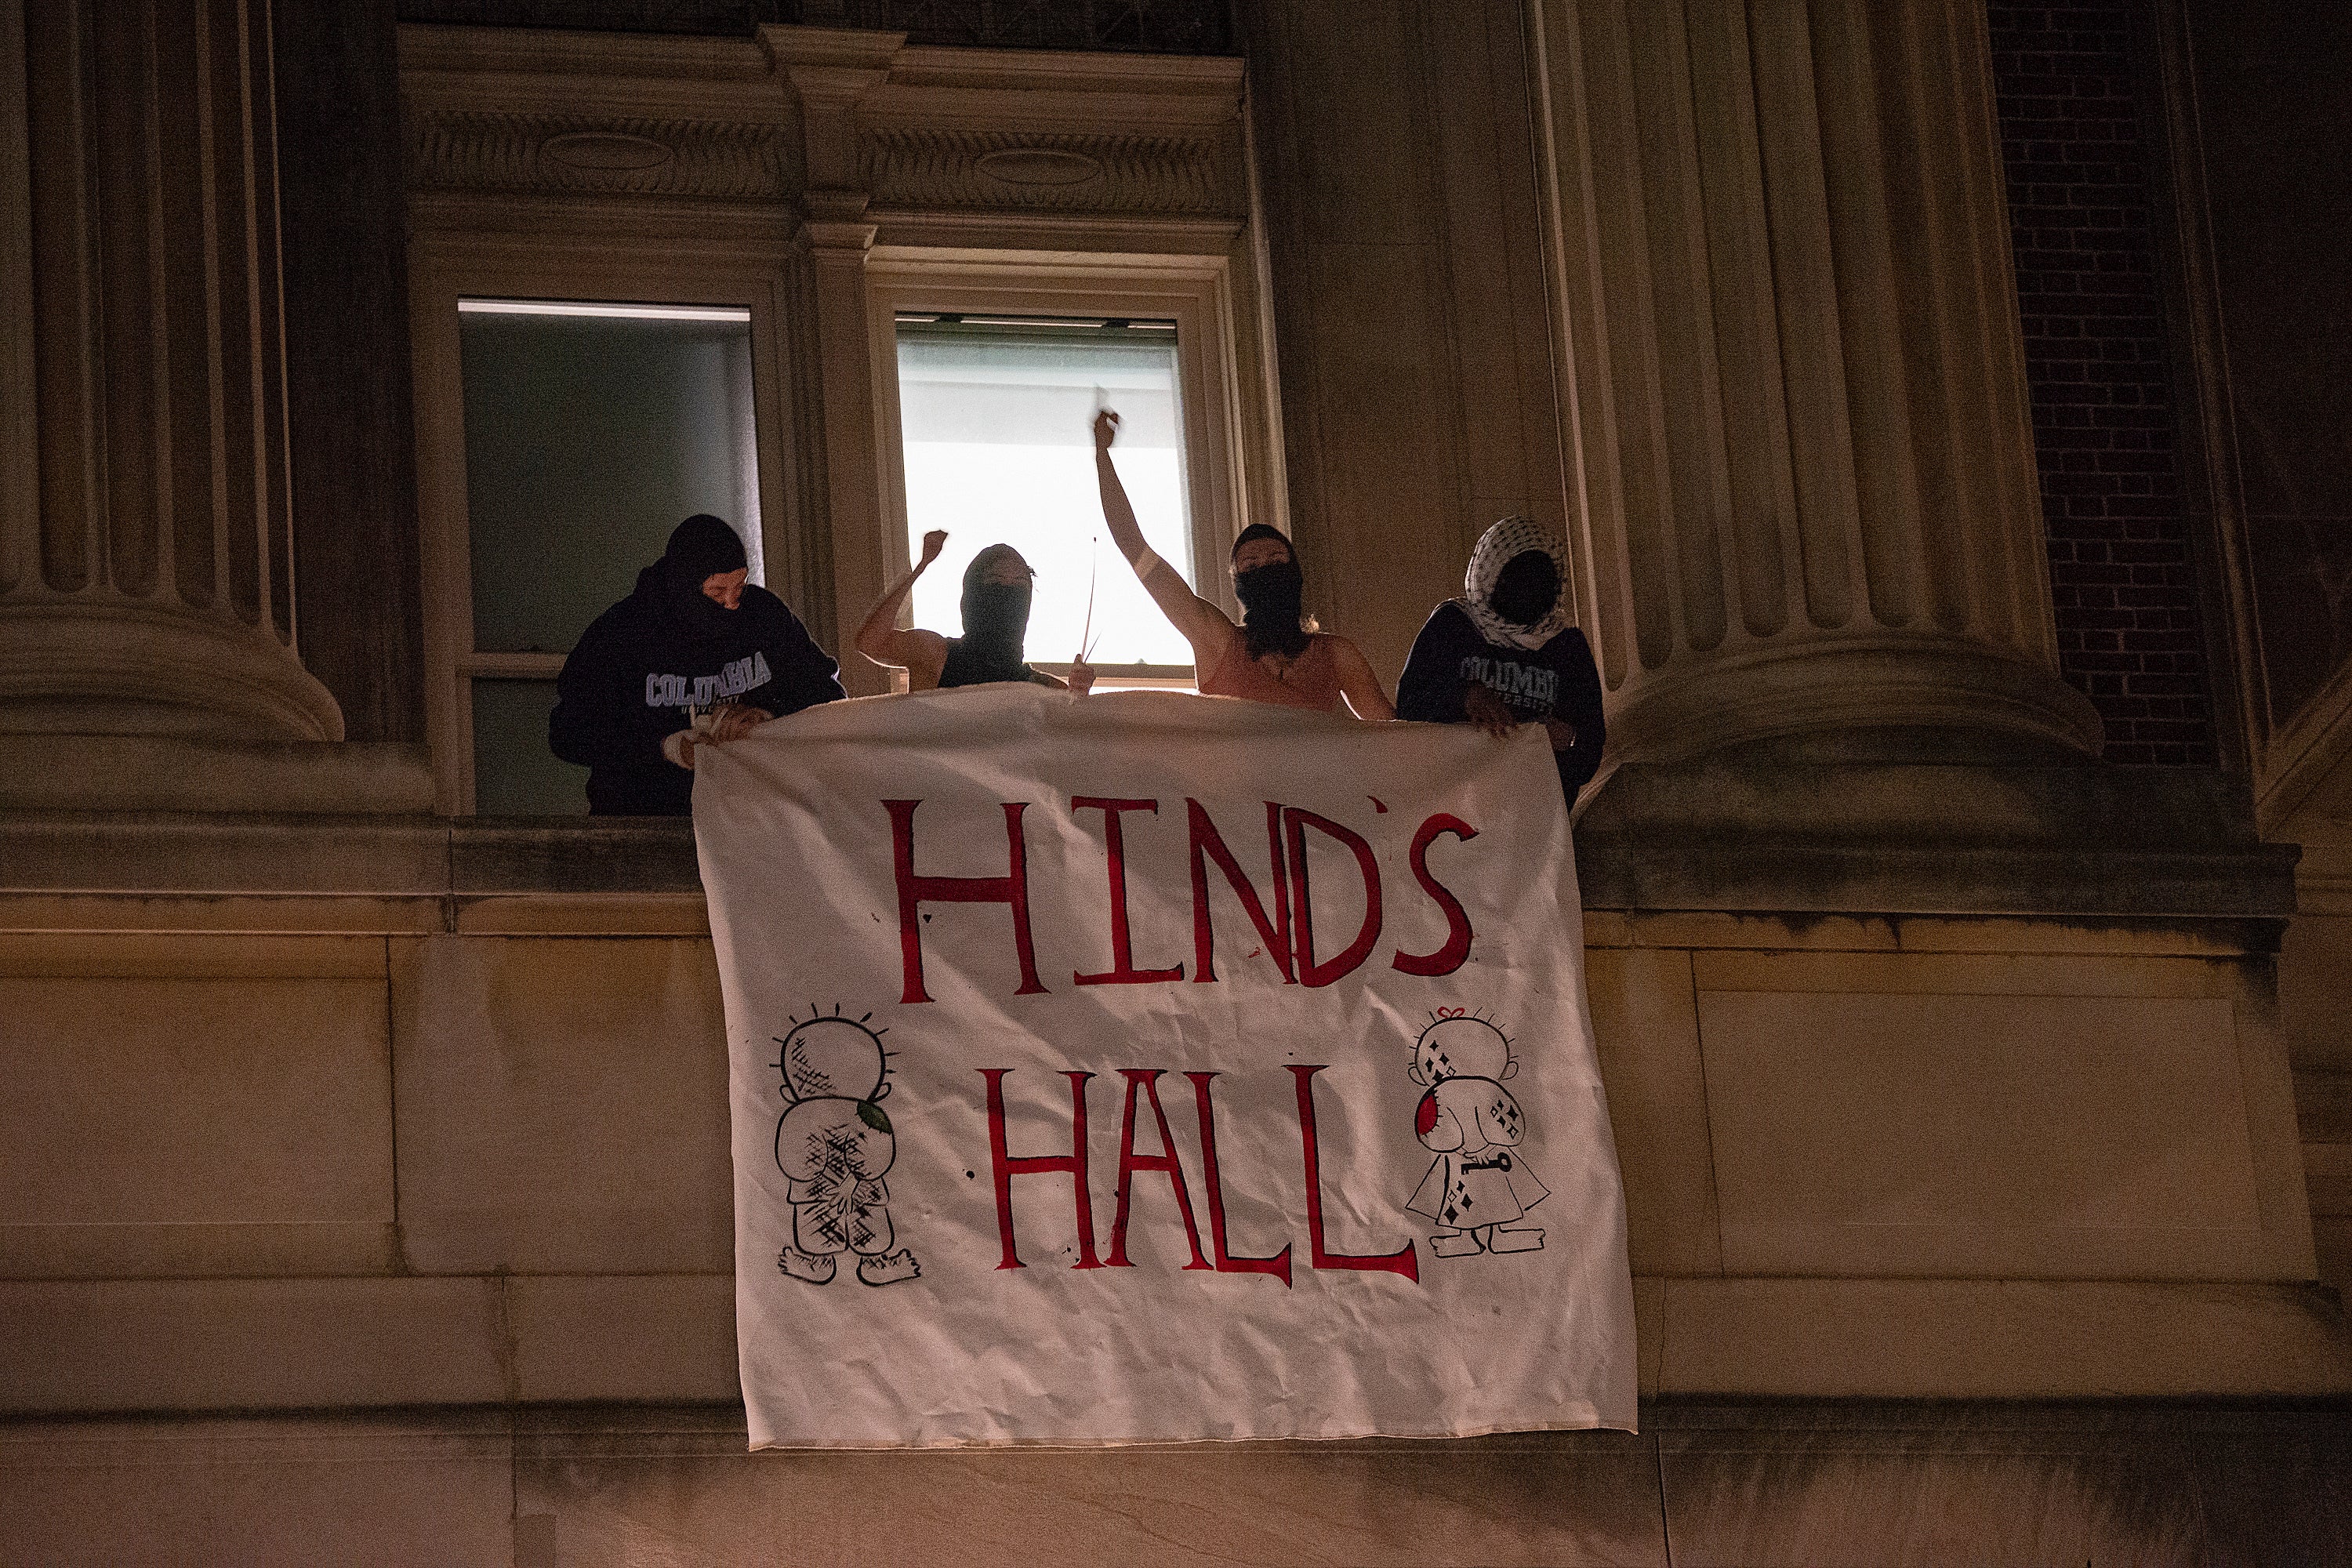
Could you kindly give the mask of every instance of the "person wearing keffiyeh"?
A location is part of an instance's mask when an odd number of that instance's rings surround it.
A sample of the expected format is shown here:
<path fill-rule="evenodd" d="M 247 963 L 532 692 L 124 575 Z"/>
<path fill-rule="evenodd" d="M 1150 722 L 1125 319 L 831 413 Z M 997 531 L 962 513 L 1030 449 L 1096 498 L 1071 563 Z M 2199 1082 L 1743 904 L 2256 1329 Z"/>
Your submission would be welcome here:
<path fill-rule="evenodd" d="M 1524 723 L 1542 723 L 1550 738 L 1564 792 L 1570 805 L 1598 768 L 1605 738 L 1600 680 L 1589 643 L 1573 622 L 1565 543 L 1556 532 L 1528 518 L 1514 516 L 1498 521 L 1480 538 L 1466 570 L 1464 595 L 1436 606 L 1415 641 L 1399 686 L 1397 715 L 1403 720 L 1472 723 L 1499 736 Z"/>

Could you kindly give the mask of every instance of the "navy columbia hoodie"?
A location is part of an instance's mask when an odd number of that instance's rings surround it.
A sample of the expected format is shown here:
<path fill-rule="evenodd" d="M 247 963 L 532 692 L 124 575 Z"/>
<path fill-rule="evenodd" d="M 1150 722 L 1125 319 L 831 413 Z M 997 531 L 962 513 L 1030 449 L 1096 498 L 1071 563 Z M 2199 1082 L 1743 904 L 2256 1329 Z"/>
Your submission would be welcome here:
<path fill-rule="evenodd" d="M 663 558 L 641 571 L 634 592 L 593 622 L 572 650 L 558 679 L 558 702 L 550 719 L 550 747 L 558 758 L 590 768 L 587 791 L 591 813 L 612 815 L 687 815 L 690 812 L 692 773 L 668 761 L 660 749 L 666 736 L 689 726 L 689 709 L 728 701 L 760 708 L 778 717 L 845 696 L 835 662 L 815 645 L 793 612 L 767 589 L 746 584 L 737 608 L 730 611 L 701 593 L 706 578 L 744 565 L 741 542 L 723 521 L 702 514 L 679 524 Z"/>

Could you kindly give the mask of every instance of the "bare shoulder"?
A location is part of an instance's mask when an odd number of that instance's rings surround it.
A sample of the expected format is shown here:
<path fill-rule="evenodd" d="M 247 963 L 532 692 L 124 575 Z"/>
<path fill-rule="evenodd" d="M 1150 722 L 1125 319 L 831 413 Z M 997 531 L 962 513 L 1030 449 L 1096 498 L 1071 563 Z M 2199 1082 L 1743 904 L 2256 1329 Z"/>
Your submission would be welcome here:
<path fill-rule="evenodd" d="M 908 670 L 914 689 L 923 689 L 936 684 L 947 660 L 947 641 L 942 635 L 924 628 L 893 628 L 878 638 L 879 647 L 869 647 L 861 638 L 861 649 L 876 661 Z"/>
<path fill-rule="evenodd" d="M 948 652 L 948 641 L 943 634 L 923 628 L 912 628 L 900 634 L 906 640 L 907 650 L 927 664 L 934 679 L 944 666 Z"/>
<path fill-rule="evenodd" d="M 1328 650 L 1332 672 L 1350 709 L 1359 719 L 1386 721 L 1395 718 L 1394 703 L 1367 658 L 1350 639 L 1335 634 L 1318 634 L 1322 646 Z"/>

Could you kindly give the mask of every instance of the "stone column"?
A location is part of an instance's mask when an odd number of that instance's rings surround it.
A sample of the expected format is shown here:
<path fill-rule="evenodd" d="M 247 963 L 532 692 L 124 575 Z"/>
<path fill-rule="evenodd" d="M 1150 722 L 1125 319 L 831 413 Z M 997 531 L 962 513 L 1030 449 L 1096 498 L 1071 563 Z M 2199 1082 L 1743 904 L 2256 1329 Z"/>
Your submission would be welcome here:
<path fill-rule="evenodd" d="M 38 475 L 32 457 L 37 447 L 35 364 L 30 333 L 19 324 L 31 321 L 33 301 L 29 147 L 26 112 L 25 0 L 0 0 L 0 321 L 9 324 L 0 334 L 0 541 L 35 534 L 38 527 Z M 14 551 L 0 551 L 0 594 L 13 589 L 22 569 Z"/>
<path fill-rule="evenodd" d="M 812 269 L 822 398 L 832 597 L 843 680 L 853 696 L 889 691 L 889 675 L 854 651 L 856 631 L 892 574 L 884 523 L 887 512 L 881 442 L 897 435 L 881 429 L 875 416 L 874 347 L 868 321 L 866 268 L 877 226 L 846 216 L 812 216 L 802 231 Z M 865 199 L 833 204 L 835 213 L 862 212 Z"/>
<path fill-rule="evenodd" d="M 343 733 L 337 704 L 296 658 L 269 19 L 266 0 L 57 0 L 22 5 L 31 332 L 36 408 L 5 428 L 10 476 L 36 475 L 31 507 L 0 496 L 0 731 L 326 741 Z"/>
<path fill-rule="evenodd" d="M 763 34 L 782 64 L 800 109 L 806 172 L 802 240 L 811 275 L 831 572 L 829 584 L 843 682 L 853 696 L 889 691 L 890 676 L 854 651 L 856 633 L 906 552 L 886 535 L 888 460 L 883 447 L 897 432 L 882 428 L 876 416 L 876 345 L 869 318 L 866 266 L 878 227 L 866 216 L 869 200 L 859 163 L 856 110 L 860 100 L 887 79 L 888 63 L 904 43 L 904 34 L 782 30 Z"/>
<path fill-rule="evenodd" d="M 1920 730 L 2096 753 L 2100 723 L 2086 700 L 2059 680 L 1981 0 L 1537 0 L 1531 13 L 1563 377 L 1580 458 L 1580 605 L 1609 691 L 1612 758 L 1663 761 L 1772 735 Z"/>

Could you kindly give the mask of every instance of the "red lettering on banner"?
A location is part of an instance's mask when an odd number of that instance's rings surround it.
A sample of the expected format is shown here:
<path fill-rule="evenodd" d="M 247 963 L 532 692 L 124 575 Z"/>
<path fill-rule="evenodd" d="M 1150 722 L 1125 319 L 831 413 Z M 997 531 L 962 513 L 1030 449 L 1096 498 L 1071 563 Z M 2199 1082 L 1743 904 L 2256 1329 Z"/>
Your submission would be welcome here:
<path fill-rule="evenodd" d="M 1010 858 L 1008 874 L 1001 878 L 919 875 L 914 868 L 913 818 L 920 800 L 884 800 L 892 825 L 894 866 L 899 906 L 905 1004 L 932 1001 L 924 988 L 920 906 L 924 902 L 1005 903 L 1012 909 L 1014 941 L 1022 981 L 1016 995 L 1045 993 L 1036 971 L 1030 924 L 1023 815 L 1028 803 L 1003 803 Z"/>
<path fill-rule="evenodd" d="M 1200 801 L 1186 798 L 1196 954 L 1195 983 L 1213 983 L 1217 978 L 1213 969 L 1213 931 L 1205 861 L 1213 858 L 1260 936 L 1266 952 L 1279 967 L 1285 984 L 1297 983 L 1291 952 L 1288 889 L 1280 828 L 1282 806 L 1273 802 L 1265 803 L 1269 852 L 1273 879 L 1272 918 Z"/>
<path fill-rule="evenodd" d="M 1183 1267 L 1188 1269 L 1209 1269 L 1212 1266 L 1202 1251 L 1185 1176 L 1155 1084 L 1164 1068 L 1121 1068 L 1121 1076 L 1127 1080 L 1118 1177 L 1116 1212 L 1108 1261 L 1110 1268 L 1132 1267 L 1126 1251 L 1132 1178 L 1136 1172 L 1164 1172 L 1170 1179 L 1185 1227 L 1192 1260 Z M 1156 1156 L 1139 1156 L 1135 1148 L 1134 1135 L 1139 1095 L 1150 1099 L 1163 1152 Z"/>
<path fill-rule="evenodd" d="M 1072 973 L 1077 985 L 1163 983 L 1183 979 L 1181 963 L 1171 968 L 1138 970 L 1132 963 L 1121 815 L 1130 810 L 1158 813 L 1158 800 L 1076 796 L 1071 803 L 1073 809 L 1098 809 L 1104 811 L 1110 900 L 1110 931 L 1114 965 L 1110 971 L 1099 973 Z"/>
<path fill-rule="evenodd" d="M 1341 825 L 1302 808 L 1286 807 L 1283 816 L 1290 865 L 1294 910 L 1292 920 L 1298 978 L 1307 987 L 1328 986 L 1360 966 L 1376 943 L 1383 921 L 1380 871 L 1370 846 L 1364 838 Z M 1361 929 L 1349 945 L 1329 962 L 1318 963 L 1314 956 L 1309 871 L 1305 851 L 1304 829 L 1310 826 L 1348 847 L 1356 858 L 1366 890 L 1366 910 Z"/>
<path fill-rule="evenodd" d="M 1074 1187 L 1079 1259 L 1073 1267 L 1081 1269 L 1103 1268 L 1095 1252 L 1088 1174 L 1086 1086 L 1095 1074 L 1086 1071 L 1064 1071 L 1072 1089 L 1072 1152 L 1067 1155 L 1014 1157 L 1009 1153 L 1003 1080 L 1012 1068 L 978 1069 L 987 1082 L 986 1100 L 993 1179 L 1003 1253 L 999 1270 L 1024 1268 L 1016 1252 L 1011 1184 L 1015 1176 L 1061 1173 L 1069 1174 Z"/>
<path fill-rule="evenodd" d="M 1295 1079 L 1303 1157 L 1312 1266 L 1318 1269 L 1391 1271 L 1418 1282 L 1417 1251 L 1412 1239 L 1396 1252 L 1385 1255 L 1358 1255 L 1335 1252 L 1326 1247 L 1319 1166 L 1319 1152 L 1312 1086 L 1313 1077 L 1328 1064 L 1287 1067 Z"/>
<path fill-rule="evenodd" d="M 1203 1166 L 1204 1186 L 1217 1272 L 1266 1273 L 1279 1278 L 1286 1288 L 1291 1285 L 1290 1246 L 1286 1243 L 1278 1254 L 1268 1257 L 1235 1256 L 1229 1251 L 1225 1213 L 1214 1131 L 1214 1120 L 1210 1084 L 1218 1074 L 1213 1071 L 1188 1071 L 1184 1075 L 1194 1088 Z"/>
<path fill-rule="evenodd" d="M 1430 846 L 1440 835 L 1451 834 L 1465 841 L 1476 837 L 1478 830 L 1451 814 L 1438 813 L 1428 818 L 1416 832 L 1409 854 L 1410 868 L 1420 886 L 1443 910 L 1449 925 L 1446 940 L 1434 952 L 1423 955 L 1409 954 L 1400 950 L 1392 958 L 1392 966 L 1402 973 L 1425 977 L 1438 977 L 1452 973 L 1467 961 L 1474 935 L 1472 925 L 1460 901 L 1429 870 L 1425 858 Z"/>

